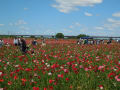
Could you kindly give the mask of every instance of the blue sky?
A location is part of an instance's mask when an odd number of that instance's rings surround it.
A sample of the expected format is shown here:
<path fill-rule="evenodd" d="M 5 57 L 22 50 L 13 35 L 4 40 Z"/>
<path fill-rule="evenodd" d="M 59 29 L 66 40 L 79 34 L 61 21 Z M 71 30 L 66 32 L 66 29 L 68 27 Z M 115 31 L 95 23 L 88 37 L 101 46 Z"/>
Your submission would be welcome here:
<path fill-rule="evenodd" d="M 0 34 L 27 34 L 48 35 L 54 35 L 59 32 L 63 33 L 66 35 L 73 35 L 84 34 L 98 36 L 120 36 L 120 0 L 0 0 Z"/>

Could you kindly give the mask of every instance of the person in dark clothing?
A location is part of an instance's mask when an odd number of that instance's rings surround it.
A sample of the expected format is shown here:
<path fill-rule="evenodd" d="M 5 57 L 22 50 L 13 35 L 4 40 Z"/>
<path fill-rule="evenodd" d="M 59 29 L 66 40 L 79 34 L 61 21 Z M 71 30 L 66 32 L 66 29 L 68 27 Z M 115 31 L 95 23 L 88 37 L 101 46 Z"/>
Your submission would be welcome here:
<path fill-rule="evenodd" d="M 21 50 L 24 55 L 27 51 L 26 41 L 23 39 L 21 39 Z"/>
<path fill-rule="evenodd" d="M 18 41 L 18 45 L 20 48 L 21 44 L 21 39 L 19 37 Z"/>
<path fill-rule="evenodd" d="M 110 38 L 108 42 L 107 43 L 107 44 L 111 44 L 112 42 L 112 38 Z"/>
<path fill-rule="evenodd" d="M 37 41 L 35 40 L 33 40 L 32 43 L 32 45 L 37 45 Z"/>

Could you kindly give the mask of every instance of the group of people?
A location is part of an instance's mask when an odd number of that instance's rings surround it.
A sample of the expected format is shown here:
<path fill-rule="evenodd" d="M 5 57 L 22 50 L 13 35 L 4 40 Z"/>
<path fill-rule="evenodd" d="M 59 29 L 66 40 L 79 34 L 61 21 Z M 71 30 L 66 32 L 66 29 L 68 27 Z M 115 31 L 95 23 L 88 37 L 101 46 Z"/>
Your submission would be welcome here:
<path fill-rule="evenodd" d="M 13 42 L 15 46 L 19 46 L 21 51 L 22 51 L 23 55 L 24 54 L 26 53 L 28 48 L 26 44 L 26 42 L 24 38 L 14 38 L 14 41 Z"/>
<path fill-rule="evenodd" d="M 14 38 L 14 41 L 13 42 L 15 46 L 19 46 L 21 51 L 22 51 L 23 55 L 24 54 L 28 51 L 29 47 L 28 47 L 24 38 L 20 39 L 22 38 Z M 30 43 L 34 46 L 38 44 L 38 43 L 36 38 Z M 43 37 L 42 42 L 42 46 L 45 46 L 46 42 L 45 44 L 45 39 Z"/>
<path fill-rule="evenodd" d="M 77 42 L 77 44 L 84 45 L 88 44 L 93 45 L 94 44 L 98 45 L 99 44 L 103 44 L 104 42 L 104 40 L 93 40 L 83 39 L 79 39 Z"/>
<path fill-rule="evenodd" d="M 89 39 L 91 40 L 87 39 L 79 39 L 77 42 L 77 44 L 82 45 L 87 45 L 85 44 L 94 45 L 104 44 L 106 42 L 103 40 L 99 40 Z M 110 39 L 107 41 L 107 45 L 108 44 L 112 43 L 112 39 Z"/>
<path fill-rule="evenodd" d="M 28 47 L 24 38 L 14 38 L 13 42 L 15 46 L 19 46 L 19 47 L 23 54 L 24 54 L 28 51 L 29 47 Z M 82 45 L 87 45 L 85 44 L 93 45 L 96 44 L 94 45 L 103 44 L 106 42 L 104 40 L 100 40 L 88 39 L 79 39 L 78 41 L 77 39 L 77 44 Z M 30 43 L 33 45 L 37 45 L 38 43 L 36 38 Z M 42 38 L 42 46 L 45 46 L 46 45 L 45 40 L 45 38 Z M 4 44 L 4 42 L 1 38 L 0 41 L 0 49 Z M 108 44 L 112 43 L 112 39 L 110 39 L 107 41 L 107 45 Z M 119 43 L 120 43 L 120 40 L 116 41 Z"/>

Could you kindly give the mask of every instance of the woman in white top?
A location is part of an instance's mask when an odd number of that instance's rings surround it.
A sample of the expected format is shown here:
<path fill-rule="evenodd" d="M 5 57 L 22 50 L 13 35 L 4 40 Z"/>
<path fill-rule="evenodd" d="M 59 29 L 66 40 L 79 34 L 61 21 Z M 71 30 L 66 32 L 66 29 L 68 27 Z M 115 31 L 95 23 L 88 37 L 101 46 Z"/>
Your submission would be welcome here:
<path fill-rule="evenodd" d="M 15 38 L 13 43 L 14 43 L 15 46 L 19 45 L 18 44 L 18 40 L 19 39 Z"/>

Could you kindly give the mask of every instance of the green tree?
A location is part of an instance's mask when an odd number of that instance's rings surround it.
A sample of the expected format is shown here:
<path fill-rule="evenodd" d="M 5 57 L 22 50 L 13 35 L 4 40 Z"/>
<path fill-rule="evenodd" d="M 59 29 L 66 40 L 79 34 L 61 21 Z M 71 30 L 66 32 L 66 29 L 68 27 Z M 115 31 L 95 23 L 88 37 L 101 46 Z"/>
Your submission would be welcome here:
<path fill-rule="evenodd" d="M 36 37 L 32 35 L 31 37 L 30 35 L 30 38 L 34 38 Z"/>
<path fill-rule="evenodd" d="M 64 38 L 64 34 L 62 33 L 57 33 L 55 37 L 58 38 Z"/>
<path fill-rule="evenodd" d="M 77 38 L 86 37 L 89 35 L 83 34 L 79 34 L 77 37 Z"/>

